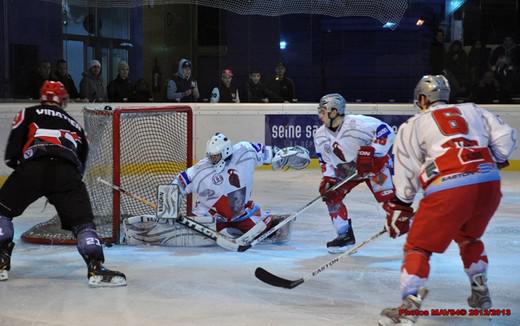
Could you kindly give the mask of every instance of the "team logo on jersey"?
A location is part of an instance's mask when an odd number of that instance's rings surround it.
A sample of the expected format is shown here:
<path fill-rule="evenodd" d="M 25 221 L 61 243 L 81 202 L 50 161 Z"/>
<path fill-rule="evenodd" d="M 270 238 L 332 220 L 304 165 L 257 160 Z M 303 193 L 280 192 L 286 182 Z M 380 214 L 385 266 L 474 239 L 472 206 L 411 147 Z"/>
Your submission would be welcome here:
<path fill-rule="evenodd" d="M 341 160 L 345 162 L 346 162 L 345 156 L 344 155 L 339 144 L 336 142 L 334 142 L 332 146 L 333 148 L 333 153 Z"/>
<path fill-rule="evenodd" d="M 390 134 L 390 130 L 384 125 L 380 125 L 376 130 L 376 139 L 387 138 Z"/>
<path fill-rule="evenodd" d="M 234 186 L 238 188 L 240 188 L 240 180 L 239 175 L 235 172 L 238 172 L 234 169 L 229 169 L 228 171 L 229 179 L 229 183 Z"/>
<path fill-rule="evenodd" d="M 324 145 L 324 151 L 329 154 L 332 152 L 332 151 L 331 147 L 328 143 Z"/>
<path fill-rule="evenodd" d="M 26 150 L 23 154 L 24 158 L 24 159 L 28 159 L 34 155 L 34 151 L 31 149 Z"/>
<path fill-rule="evenodd" d="M 25 110 L 22 110 L 18 112 L 14 119 L 12 123 L 12 129 L 16 129 L 24 120 L 24 114 Z"/>
<path fill-rule="evenodd" d="M 224 179 L 222 175 L 220 174 L 214 174 L 212 178 L 212 180 L 213 184 L 218 185 L 222 184 L 222 183 Z"/>

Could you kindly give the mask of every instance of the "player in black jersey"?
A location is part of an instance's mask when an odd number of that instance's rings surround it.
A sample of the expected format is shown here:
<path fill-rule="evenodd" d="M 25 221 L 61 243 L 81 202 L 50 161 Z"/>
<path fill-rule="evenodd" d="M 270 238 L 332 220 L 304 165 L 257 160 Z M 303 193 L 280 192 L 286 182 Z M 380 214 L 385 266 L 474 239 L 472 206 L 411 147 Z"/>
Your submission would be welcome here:
<path fill-rule="evenodd" d="M 14 233 L 12 219 L 22 214 L 27 207 L 43 195 L 56 207 L 63 229 L 71 230 L 77 240 L 77 248 L 87 264 L 89 285 L 96 287 L 101 286 L 126 286 L 126 279 L 123 273 L 106 269 L 103 265 L 104 259 L 102 247 L 93 222 L 93 215 L 89 196 L 82 178 L 88 153 L 88 145 L 85 133 L 80 124 L 64 111 L 68 101 L 67 91 L 60 82 L 46 81 L 41 88 L 41 104 L 23 109 L 15 117 L 8 140 L 5 156 L 5 163 L 14 170 L 0 190 L 0 281 L 7 280 L 10 267 L 10 258 L 14 246 L 13 239 Z"/>

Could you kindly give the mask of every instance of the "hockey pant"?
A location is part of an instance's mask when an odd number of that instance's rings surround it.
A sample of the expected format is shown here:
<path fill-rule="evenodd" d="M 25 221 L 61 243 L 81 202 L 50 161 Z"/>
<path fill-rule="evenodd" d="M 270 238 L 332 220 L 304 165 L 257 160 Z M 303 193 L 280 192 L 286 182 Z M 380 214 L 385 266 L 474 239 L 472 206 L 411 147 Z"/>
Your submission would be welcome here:
<path fill-rule="evenodd" d="M 92 223 L 93 215 L 89 197 L 85 186 L 81 179 L 81 175 L 75 166 L 67 161 L 58 158 L 43 157 L 27 161 L 17 167 L 14 172 L 10 175 L 0 190 L 0 214 L 9 218 L 20 216 L 28 206 L 44 195 L 57 210 L 63 229 L 70 230 L 75 226 Z"/>
<path fill-rule="evenodd" d="M 401 270 L 401 294 L 403 298 L 410 294 L 416 294 L 418 289 L 426 283 L 429 273 L 429 258 L 432 253 L 443 253 L 453 240 L 458 244 L 465 271 L 469 277 L 481 273 L 486 273 L 488 262 L 483 243 L 480 239 L 493 215 L 498 207 L 501 198 L 500 181 L 488 182 L 464 186 L 432 193 L 422 199 L 414 218 L 404 248 L 404 258 Z"/>
<path fill-rule="evenodd" d="M 258 223 L 262 221 L 267 225 L 266 229 L 264 231 L 269 229 L 272 225 L 272 218 L 268 216 L 268 212 L 263 210 L 256 204 L 252 202 L 248 202 L 246 205 L 245 212 L 240 216 L 235 218 L 230 221 L 223 217 L 217 216 L 216 230 L 219 232 L 226 228 L 231 228 L 240 230 L 243 233 L 245 233 L 255 226 Z"/>
<path fill-rule="evenodd" d="M 348 220 L 349 220 L 347 208 L 342 199 L 354 188 L 361 183 L 366 183 L 377 202 L 381 203 L 393 199 L 395 196 L 394 186 L 392 180 L 390 169 L 386 166 L 381 172 L 373 176 L 367 178 L 357 179 L 348 182 L 338 189 L 336 191 L 340 192 L 341 196 L 337 196 L 338 200 L 331 200 L 325 201 L 332 223 L 338 235 L 342 235 L 347 233 L 349 227 Z"/>

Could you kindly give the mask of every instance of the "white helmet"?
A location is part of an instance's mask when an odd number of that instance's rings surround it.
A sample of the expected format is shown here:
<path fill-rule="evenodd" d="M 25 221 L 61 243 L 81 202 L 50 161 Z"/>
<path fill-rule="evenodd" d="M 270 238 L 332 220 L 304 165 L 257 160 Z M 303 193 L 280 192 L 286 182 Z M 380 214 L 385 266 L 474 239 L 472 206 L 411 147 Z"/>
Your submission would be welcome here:
<path fill-rule="evenodd" d="M 210 138 L 207 143 L 206 150 L 206 155 L 213 164 L 218 173 L 222 172 L 224 168 L 226 163 L 226 159 L 231 156 L 232 152 L 232 142 L 223 134 L 218 132 Z M 213 161 L 210 156 L 219 155 L 220 153 L 220 159 L 217 161 Z"/>
<path fill-rule="evenodd" d="M 448 80 L 442 75 L 424 75 L 417 84 L 414 91 L 414 104 L 418 106 L 418 103 L 420 95 L 424 95 L 430 103 L 441 101 L 448 102 L 450 95 L 450 86 Z"/>
<path fill-rule="evenodd" d="M 339 116 L 345 116 L 346 102 L 343 96 L 337 93 L 331 93 L 333 94 L 328 94 L 322 97 L 319 104 L 318 110 L 322 109 L 320 108 L 325 108 L 329 114 L 333 110 L 331 109 L 336 109 Z"/>

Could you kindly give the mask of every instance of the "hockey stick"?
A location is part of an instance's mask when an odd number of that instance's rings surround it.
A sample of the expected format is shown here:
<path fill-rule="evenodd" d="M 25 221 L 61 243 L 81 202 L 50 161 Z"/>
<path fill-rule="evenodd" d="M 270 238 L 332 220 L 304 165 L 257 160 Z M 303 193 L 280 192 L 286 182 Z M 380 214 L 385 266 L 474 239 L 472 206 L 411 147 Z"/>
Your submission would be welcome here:
<path fill-rule="evenodd" d="M 286 224 L 293 220 L 300 214 L 309 208 L 315 203 L 319 200 L 322 199 L 322 195 L 319 195 L 311 201 L 304 206 L 299 209 L 294 213 L 286 218 L 275 226 L 270 229 L 266 232 L 262 234 L 250 243 L 246 245 L 241 245 L 237 251 L 243 252 L 256 245 L 260 242 L 264 240 L 274 233 Z M 346 178 L 329 189 L 325 192 L 334 191 L 338 189 L 352 179 L 357 176 L 357 172 L 354 172 L 353 174 Z"/>
<path fill-rule="evenodd" d="M 278 276 L 260 267 L 255 270 L 255 276 L 260 280 L 268 284 L 273 286 L 285 288 L 290 289 L 294 288 L 308 280 L 316 276 L 326 269 L 332 266 L 347 256 L 351 255 L 355 253 L 361 248 L 370 242 L 374 240 L 386 232 L 386 229 L 383 229 L 358 245 L 346 252 L 337 256 L 331 260 L 324 264 L 320 266 L 307 275 L 299 279 L 293 280 L 286 279 Z"/>
<path fill-rule="evenodd" d="M 228 250 L 233 251 L 239 251 L 239 245 L 234 241 L 223 236 L 217 232 L 212 229 L 205 226 L 189 218 L 183 216 L 179 216 L 175 221 L 183 225 L 188 228 L 193 230 L 204 236 L 213 240 L 221 247 Z M 157 206 L 156 204 L 125 190 L 120 187 L 110 183 L 98 176 L 97 181 L 110 187 L 115 190 L 120 192 L 156 210 Z"/>

